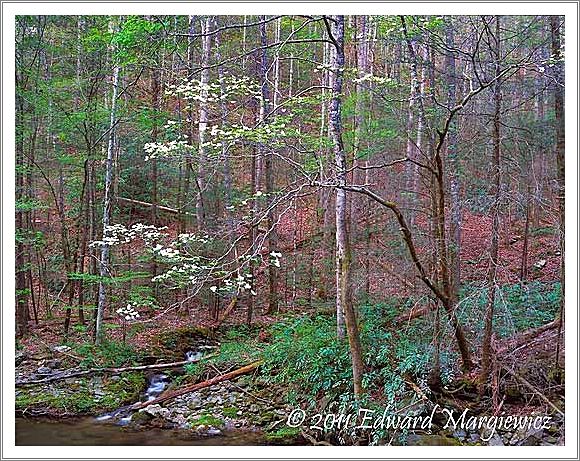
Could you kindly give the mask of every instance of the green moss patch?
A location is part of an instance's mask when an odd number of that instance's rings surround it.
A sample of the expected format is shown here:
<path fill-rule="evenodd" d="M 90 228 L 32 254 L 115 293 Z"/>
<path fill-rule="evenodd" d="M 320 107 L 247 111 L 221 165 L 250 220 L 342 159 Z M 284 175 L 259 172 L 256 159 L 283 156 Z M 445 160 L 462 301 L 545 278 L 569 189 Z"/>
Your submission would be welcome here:
<path fill-rule="evenodd" d="M 115 378 L 109 377 L 90 379 L 85 378 L 76 380 L 72 382 L 68 381 L 57 382 L 46 386 L 28 387 L 19 389 L 16 394 L 16 410 L 22 412 L 31 412 L 50 414 L 91 414 L 114 410 L 123 405 L 137 401 L 146 384 L 145 376 L 141 373 L 132 373 L 126 372 Z"/>
<path fill-rule="evenodd" d="M 189 422 L 191 428 L 196 428 L 202 426 L 211 426 L 217 428 L 224 428 L 225 426 L 224 421 L 210 414 L 203 414 L 198 417 L 191 419 Z"/>

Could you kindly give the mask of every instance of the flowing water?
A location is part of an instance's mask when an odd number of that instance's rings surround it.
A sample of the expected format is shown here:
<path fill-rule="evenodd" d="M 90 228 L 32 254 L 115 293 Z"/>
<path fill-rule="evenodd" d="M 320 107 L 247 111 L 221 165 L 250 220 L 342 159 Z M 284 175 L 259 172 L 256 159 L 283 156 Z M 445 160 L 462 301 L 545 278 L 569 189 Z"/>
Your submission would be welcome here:
<path fill-rule="evenodd" d="M 166 388 L 169 383 L 169 379 L 167 375 L 163 374 L 155 374 L 150 377 L 149 380 L 148 386 L 144 394 L 144 398 L 140 401 L 145 402 L 151 401 L 158 397 Z M 117 424 L 124 426 L 130 423 L 132 417 L 132 413 L 130 409 L 131 405 L 126 405 L 128 406 L 121 407 L 111 412 L 96 417 L 96 421 L 100 422 L 107 421 L 113 421 Z"/>
<path fill-rule="evenodd" d="M 219 436 L 202 436 L 186 430 L 156 429 L 139 430 L 128 426 L 134 413 L 130 410 L 131 404 L 94 418 L 70 419 L 58 421 L 45 419 L 38 419 L 16 418 L 16 445 L 109 445 L 113 446 L 118 445 L 266 445 L 265 438 L 260 433 L 240 430 L 223 431 Z M 164 374 L 156 374 L 149 377 L 148 386 L 141 398 L 142 402 L 151 401 L 158 397 L 167 387 L 169 383 L 169 377 Z M 185 360 L 192 361 L 197 361 L 202 355 L 201 351 L 187 351 Z"/>

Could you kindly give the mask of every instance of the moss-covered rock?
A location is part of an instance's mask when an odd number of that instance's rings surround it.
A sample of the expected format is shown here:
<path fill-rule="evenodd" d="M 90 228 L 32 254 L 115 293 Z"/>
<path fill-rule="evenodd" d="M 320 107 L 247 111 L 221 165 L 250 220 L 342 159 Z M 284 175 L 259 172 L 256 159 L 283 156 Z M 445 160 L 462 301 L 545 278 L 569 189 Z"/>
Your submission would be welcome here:
<path fill-rule="evenodd" d="M 146 385 L 144 373 L 126 372 L 116 379 L 99 377 L 75 379 L 59 381 L 43 385 L 27 387 L 18 389 L 16 393 L 16 411 L 23 413 L 54 415 L 79 415 L 94 414 L 114 410 L 123 405 L 137 401 Z"/>
<path fill-rule="evenodd" d="M 191 428 L 195 429 L 199 428 L 203 426 L 208 427 L 212 427 L 222 429 L 225 427 L 225 423 L 222 419 L 218 418 L 210 414 L 206 413 L 196 417 L 192 418 L 188 421 Z"/>
<path fill-rule="evenodd" d="M 295 444 L 300 437 L 300 432 L 299 428 L 286 427 L 282 427 L 274 431 L 266 432 L 266 439 L 278 445 L 288 445 Z"/>

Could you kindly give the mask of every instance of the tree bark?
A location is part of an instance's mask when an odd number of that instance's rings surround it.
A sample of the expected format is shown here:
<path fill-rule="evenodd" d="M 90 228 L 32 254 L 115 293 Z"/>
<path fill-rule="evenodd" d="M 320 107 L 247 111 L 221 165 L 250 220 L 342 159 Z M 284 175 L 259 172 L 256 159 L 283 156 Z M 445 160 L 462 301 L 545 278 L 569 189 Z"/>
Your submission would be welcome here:
<path fill-rule="evenodd" d="M 351 297 L 351 279 L 350 268 L 351 258 L 346 211 L 347 203 L 346 191 L 342 186 L 336 189 L 336 284 L 337 326 L 339 337 L 342 333 L 340 319 L 343 314 L 349 342 L 352 364 L 354 393 L 357 398 L 363 395 L 362 376 L 364 369 L 360 339 L 356 315 Z M 332 98 L 330 103 L 329 116 L 330 130 L 335 160 L 336 175 L 339 186 L 346 185 L 346 157 L 342 139 L 341 98 L 345 60 L 344 55 L 344 16 L 338 15 L 326 20 L 331 22 L 330 31 L 331 39 L 334 43 L 331 55 L 332 85 Z"/>
<path fill-rule="evenodd" d="M 103 212 L 102 227 L 104 235 L 110 224 L 112 209 L 112 186 L 114 171 L 113 156 L 114 158 L 116 123 L 116 110 L 118 90 L 120 67 L 117 63 L 114 63 L 112 78 L 112 91 L 110 112 L 109 136 L 105 169 L 105 187 L 103 203 Z M 101 344 L 103 339 L 102 325 L 104 313 L 106 306 L 106 286 L 103 280 L 110 276 L 109 260 L 110 248 L 105 242 L 102 246 L 99 261 L 99 274 L 101 279 L 99 283 L 97 312 L 96 316 L 95 333 L 95 340 L 96 344 Z M 115 28 L 111 23 L 111 29 Z"/>
<path fill-rule="evenodd" d="M 265 176 L 265 186 L 268 203 L 267 205 L 268 245 L 268 253 L 277 252 L 278 238 L 276 228 L 276 215 L 275 208 L 271 206 L 273 199 L 274 183 L 273 157 L 271 152 L 266 152 L 264 160 Z M 267 45 L 268 45 L 265 20 L 266 16 L 260 16 L 260 42 L 262 49 L 260 57 L 259 70 L 259 76 L 261 91 L 260 118 L 259 119 L 260 123 L 264 123 L 265 119 L 265 115 L 269 110 L 270 91 L 269 90 L 267 74 L 268 69 L 267 52 Z M 268 265 L 268 284 L 269 285 L 267 314 L 272 314 L 278 310 L 278 293 L 277 295 L 279 274 L 278 268 L 272 264 Z M 274 100 L 276 100 L 277 84 L 274 87 Z M 279 61 L 277 57 L 275 69 L 279 69 Z M 260 144 L 259 149 L 264 151 L 266 147 Z M 277 75 L 274 80 L 278 81 Z"/>
<path fill-rule="evenodd" d="M 559 208 L 559 222 L 560 268 L 561 295 L 560 306 L 558 338 L 556 356 L 556 365 L 559 363 L 561 335 L 564 328 L 565 306 L 565 123 L 564 100 L 564 69 L 562 52 L 561 47 L 560 17 L 556 16 L 550 16 L 551 25 L 552 47 L 552 55 L 555 60 L 554 69 L 555 78 L 554 85 L 554 102 L 556 133 L 556 152 Z"/>
<path fill-rule="evenodd" d="M 208 101 L 209 93 L 207 88 L 209 84 L 210 74 L 209 66 L 210 62 L 211 42 L 211 37 L 209 34 L 211 20 L 208 15 L 201 20 L 202 48 L 202 55 L 201 64 L 202 68 L 200 80 L 201 90 L 199 108 L 198 139 L 199 143 L 198 150 L 197 181 L 196 209 L 197 223 L 198 230 L 203 229 L 208 205 L 207 200 L 204 196 L 206 189 L 205 167 L 206 159 L 206 148 L 204 144 L 207 141 L 206 134 L 208 123 Z"/>
<path fill-rule="evenodd" d="M 180 227 L 180 232 L 184 233 L 191 223 L 188 218 L 187 211 L 191 202 L 190 194 L 191 186 L 191 174 L 193 170 L 192 159 L 192 155 L 187 151 L 182 167 L 183 181 L 183 188 L 179 202 L 182 213 Z M 195 28 L 196 16 L 191 15 L 188 17 L 189 23 L 189 27 L 188 31 L 190 38 L 188 42 L 187 55 L 188 71 L 191 72 L 194 70 L 194 45 L 193 36 L 195 32 Z M 195 127 L 193 107 L 189 103 L 187 111 L 188 128 L 187 135 L 190 145 L 194 145 L 194 138 Z"/>
<path fill-rule="evenodd" d="M 495 16 L 495 33 L 493 37 L 493 53 L 495 61 L 495 79 L 493 97 L 494 104 L 493 133 L 492 183 L 494 188 L 493 219 L 491 234 L 490 259 L 490 266 L 488 270 L 488 290 L 482 351 L 482 367 L 480 379 L 481 387 L 479 393 L 483 392 L 484 387 L 488 380 L 491 368 L 492 354 L 493 322 L 497 277 L 500 217 L 501 183 L 501 165 L 500 161 L 501 147 L 501 82 L 499 78 L 501 67 L 501 57 L 500 16 Z"/>
<path fill-rule="evenodd" d="M 16 258 L 15 263 L 16 273 L 15 278 L 16 300 L 16 331 L 17 337 L 24 337 L 28 332 L 29 310 L 29 305 L 28 286 L 26 278 L 26 246 L 22 237 L 16 242 Z M 25 190 L 24 173 L 25 169 L 24 160 L 24 130 L 22 116 L 24 113 L 24 103 L 23 98 L 17 90 L 16 103 L 17 103 L 16 132 L 16 195 L 15 199 L 17 204 L 25 198 Z M 25 223 L 23 210 L 17 208 L 15 224 L 15 229 L 25 235 Z M 18 87 L 18 77 L 17 79 L 17 89 Z"/>
<path fill-rule="evenodd" d="M 460 191 L 458 145 L 457 147 L 458 123 L 454 118 L 450 124 L 447 142 L 447 162 L 449 174 L 450 204 L 451 210 L 449 256 L 451 269 L 450 273 L 451 292 L 454 303 L 457 304 L 459 300 L 459 291 L 461 284 L 461 269 L 460 264 L 461 242 L 461 214 Z M 448 107 L 454 107 L 456 104 L 456 73 L 455 56 L 452 51 L 448 51 L 445 62 L 447 79 L 447 101 Z M 455 48 L 454 28 L 451 17 L 446 17 L 446 43 L 449 48 Z"/>

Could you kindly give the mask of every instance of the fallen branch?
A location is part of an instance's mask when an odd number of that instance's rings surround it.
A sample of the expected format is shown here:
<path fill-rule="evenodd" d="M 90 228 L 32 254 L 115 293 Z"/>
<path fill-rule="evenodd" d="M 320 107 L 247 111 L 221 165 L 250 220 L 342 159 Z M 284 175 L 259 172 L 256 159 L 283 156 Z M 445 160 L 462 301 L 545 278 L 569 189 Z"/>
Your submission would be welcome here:
<path fill-rule="evenodd" d="M 130 410 L 138 410 L 146 407 L 150 405 L 161 403 L 179 396 L 196 391 L 201 389 L 206 388 L 218 383 L 229 380 L 248 373 L 258 368 L 263 362 L 260 360 L 225 374 L 220 375 L 200 383 L 192 384 L 176 390 L 166 392 L 157 398 L 150 401 L 137 403 L 130 407 Z"/>
<path fill-rule="evenodd" d="M 553 321 L 536 328 L 531 329 L 526 331 L 519 334 L 514 338 L 511 338 L 504 342 L 504 343 L 498 350 L 498 352 L 504 353 L 508 351 L 512 351 L 525 344 L 531 340 L 532 338 L 536 337 L 545 332 L 558 327 L 559 323 L 559 319 L 558 318 Z"/>
<path fill-rule="evenodd" d="M 21 381 L 17 381 L 14 385 L 19 386 L 41 384 L 69 378 L 84 376 L 94 374 L 117 374 L 130 371 L 156 370 L 180 367 L 190 363 L 192 363 L 207 359 L 216 355 L 217 354 L 210 354 L 195 360 L 183 361 L 157 364 L 115 368 L 111 367 L 105 368 L 95 368 L 69 373 L 64 373 L 47 377 L 42 379 Z"/>
<path fill-rule="evenodd" d="M 124 202 L 132 205 L 136 205 L 144 207 L 148 207 L 150 208 L 155 206 L 154 204 L 137 200 L 121 197 L 117 197 L 117 201 Z M 177 209 L 159 205 L 156 205 L 156 207 L 159 211 L 163 211 L 168 213 L 177 214 L 192 215 L 188 212 L 181 212 Z"/>
<path fill-rule="evenodd" d="M 501 368 L 525 386 L 529 388 L 533 392 L 545 402 L 553 409 L 562 416 L 565 417 L 565 414 L 551 401 L 547 397 L 528 381 L 523 377 L 514 371 L 513 371 L 504 365 L 502 365 Z"/>
<path fill-rule="evenodd" d="M 406 322 L 410 321 L 416 318 L 422 317 L 432 311 L 436 310 L 436 304 L 431 303 L 427 306 L 416 306 L 412 307 L 409 311 L 396 317 L 393 321 L 395 325 Z"/>

